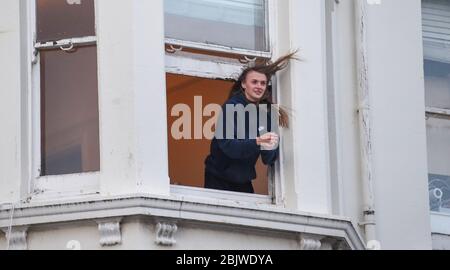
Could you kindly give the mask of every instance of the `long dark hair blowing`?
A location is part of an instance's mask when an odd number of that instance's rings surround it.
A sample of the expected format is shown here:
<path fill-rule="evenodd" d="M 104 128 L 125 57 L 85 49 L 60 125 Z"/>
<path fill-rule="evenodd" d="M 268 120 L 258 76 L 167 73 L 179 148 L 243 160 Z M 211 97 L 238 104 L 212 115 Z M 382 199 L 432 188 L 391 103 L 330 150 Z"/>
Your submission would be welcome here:
<path fill-rule="evenodd" d="M 272 62 L 269 60 L 264 60 L 264 61 L 255 63 L 255 64 L 244 69 L 239 77 L 232 87 L 230 94 L 230 98 L 234 96 L 244 92 L 244 89 L 242 88 L 242 84 L 246 79 L 248 74 L 253 71 L 264 74 L 267 78 L 267 88 L 265 93 L 260 102 L 260 104 L 268 104 L 270 108 L 274 103 L 272 97 L 272 85 L 271 81 L 273 76 L 279 71 L 283 70 L 288 66 L 291 59 L 299 60 L 295 56 L 298 51 L 294 51 L 277 59 L 276 61 Z M 277 111 L 279 118 L 279 123 L 281 127 L 288 128 L 289 126 L 289 116 L 285 109 L 277 106 Z"/>

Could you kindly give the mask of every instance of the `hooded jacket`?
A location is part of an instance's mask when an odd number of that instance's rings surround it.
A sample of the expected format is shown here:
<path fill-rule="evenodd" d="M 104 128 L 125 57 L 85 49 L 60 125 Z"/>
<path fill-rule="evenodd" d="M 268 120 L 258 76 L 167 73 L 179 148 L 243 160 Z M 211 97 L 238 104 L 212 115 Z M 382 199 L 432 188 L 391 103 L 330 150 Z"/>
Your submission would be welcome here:
<path fill-rule="evenodd" d="M 245 122 L 245 138 L 238 137 L 238 115 L 235 111 L 233 120 L 234 124 L 233 137 L 226 137 L 226 128 L 232 119 L 227 119 L 227 109 L 232 108 L 226 105 L 238 106 L 243 105 L 244 107 L 251 104 L 246 98 L 243 92 L 229 99 L 222 107 L 222 112 L 223 122 L 219 121 L 218 125 L 223 125 L 223 133 L 218 134 L 217 132 L 211 143 L 210 154 L 205 160 L 206 172 L 211 174 L 216 177 L 232 183 L 241 184 L 249 183 L 257 177 L 255 169 L 256 163 L 261 155 L 264 165 L 273 165 L 278 157 L 279 152 L 279 148 L 271 151 L 260 150 L 262 148 L 256 144 L 256 137 L 251 138 L 251 134 L 255 134 L 259 137 L 262 133 L 272 132 L 271 116 L 270 109 L 266 115 L 268 119 L 266 123 L 267 127 L 260 126 L 259 119 L 259 110 L 257 110 L 257 118 L 255 123 L 258 123 L 258 126 L 252 127 L 258 129 L 250 132 L 250 114 L 246 113 Z"/>

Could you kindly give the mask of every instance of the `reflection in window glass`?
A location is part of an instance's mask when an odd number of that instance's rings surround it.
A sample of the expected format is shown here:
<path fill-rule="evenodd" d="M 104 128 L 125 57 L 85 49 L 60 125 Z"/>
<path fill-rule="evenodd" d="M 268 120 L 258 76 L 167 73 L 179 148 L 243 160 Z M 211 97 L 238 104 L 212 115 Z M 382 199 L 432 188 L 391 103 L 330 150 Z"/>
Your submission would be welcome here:
<path fill-rule="evenodd" d="M 237 0 L 233 1 L 217 0 L 165 0 L 165 30 L 167 38 L 233 47 L 237 48 L 261 51 L 268 51 L 267 47 L 265 4 L 265 0 Z"/>
<path fill-rule="evenodd" d="M 56 175 L 96 171 L 100 170 L 99 145 L 99 126 L 98 107 L 96 46 L 77 48 L 73 53 L 67 53 L 59 50 L 47 50 L 41 51 L 41 141 L 42 162 L 41 175 Z"/>
<path fill-rule="evenodd" d="M 37 41 L 42 42 L 59 40 L 68 38 L 92 36 L 95 36 L 95 19 L 94 0 L 84 0 L 80 1 L 70 0 L 36 0 L 37 33 Z"/>
<path fill-rule="evenodd" d="M 429 118 L 427 122 L 428 157 L 429 169 L 429 179 L 430 201 L 431 211 L 446 212 L 450 213 L 450 120 L 446 119 L 433 118 Z"/>
<path fill-rule="evenodd" d="M 434 107 L 444 109 L 450 109 L 450 64 L 440 62 L 425 60 L 425 72 L 426 94 L 426 105 L 430 107 Z"/>
<path fill-rule="evenodd" d="M 450 214 L 450 176 L 439 175 L 429 174 L 429 183 L 430 203 L 430 207 L 431 211 L 437 212 L 448 213 Z"/>

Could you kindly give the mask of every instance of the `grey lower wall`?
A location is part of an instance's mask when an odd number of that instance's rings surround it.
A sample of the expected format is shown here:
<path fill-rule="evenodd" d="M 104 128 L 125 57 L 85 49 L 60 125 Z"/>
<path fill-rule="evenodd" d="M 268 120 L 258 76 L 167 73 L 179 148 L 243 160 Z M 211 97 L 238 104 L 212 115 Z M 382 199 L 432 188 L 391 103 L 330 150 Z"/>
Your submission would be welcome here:
<path fill-rule="evenodd" d="M 432 234 L 432 238 L 433 250 L 450 250 L 450 235 L 438 234 Z"/>
<path fill-rule="evenodd" d="M 59 250 L 70 249 L 69 243 L 79 243 L 82 250 L 96 250 L 100 249 L 109 250 L 156 250 L 160 249 L 175 250 L 179 249 L 186 250 L 212 249 L 217 250 L 265 250 L 269 249 L 276 250 L 300 250 L 300 239 L 298 234 L 273 231 L 271 232 L 241 227 L 195 223 L 183 221 L 177 222 L 178 230 L 175 235 L 177 243 L 170 247 L 157 245 L 155 241 L 156 237 L 155 221 L 151 218 L 145 217 L 131 217 L 123 220 L 121 224 L 122 243 L 111 247 L 101 247 L 100 242 L 100 236 L 97 224 L 94 220 L 72 223 L 66 223 L 34 226 L 29 229 L 27 242 L 29 250 Z M 6 249 L 6 240 L 3 233 L 0 237 L 0 249 Z"/>

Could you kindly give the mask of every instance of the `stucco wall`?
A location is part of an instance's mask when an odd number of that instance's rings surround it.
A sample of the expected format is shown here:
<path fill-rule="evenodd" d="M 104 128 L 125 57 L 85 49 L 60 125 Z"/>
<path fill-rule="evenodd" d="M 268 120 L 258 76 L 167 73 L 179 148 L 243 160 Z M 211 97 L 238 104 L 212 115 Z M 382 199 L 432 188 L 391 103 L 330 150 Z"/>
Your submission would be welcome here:
<path fill-rule="evenodd" d="M 368 46 L 369 80 L 373 121 L 374 187 L 377 212 L 376 217 L 378 222 L 377 227 L 378 234 L 384 248 L 389 249 L 431 249 L 428 192 L 426 133 L 424 112 L 425 108 L 423 70 L 423 55 L 421 25 L 421 0 L 399 0 L 397 1 L 383 1 L 381 5 L 368 8 Z"/>
<path fill-rule="evenodd" d="M 450 237 L 449 235 L 441 234 L 433 234 L 432 236 L 433 246 L 433 250 L 450 250 Z"/>
<path fill-rule="evenodd" d="M 358 121 L 357 106 L 358 102 L 357 95 L 357 80 L 355 26 L 354 5 L 353 1 L 341 1 L 340 4 L 335 6 L 335 11 L 336 17 L 335 26 L 334 59 L 336 68 L 335 71 L 335 82 L 337 126 L 338 164 L 339 175 L 342 185 L 340 188 L 343 194 L 340 194 L 342 203 L 342 215 L 350 217 L 357 222 L 362 221 L 362 192 L 360 163 L 361 159 L 359 140 L 359 135 L 360 129 Z"/>
<path fill-rule="evenodd" d="M 6 0 L 1 2 L 0 17 L 0 98 L 2 104 L 0 107 L 0 124 L 2 132 L 0 143 L 0 202 L 13 201 L 18 201 L 20 197 L 21 169 L 21 138 L 20 134 L 21 128 L 21 84 L 20 61 L 21 57 L 20 52 L 20 42 L 19 1 L 10 0 Z"/>
<path fill-rule="evenodd" d="M 368 80 L 370 95 L 370 114 L 372 118 L 372 163 L 377 229 L 377 237 L 384 249 L 430 249 L 431 245 L 427 187 L 426 137 L 424 110 L 424 93 L 421 30 L 421 5 L 419 0 L 413 1 L 382 1 L 380 5 L 366 5 Z M 336 19 L 335 61 L 336 69 L 335 80 L 337 100 L 337 120 L 338 130 L 337 143 L 340 148 L 338 164 L 342 185 L 343 215 L 348 216 L 357 222 L 362 221 L 363 202 L 362 198 L 361 151 L 359 144 L 360 126 L 358 122 L 357 74 L 356 56 L 357 52 L 356 43 L 355 10 L 353 1 L 343 0 L 335 7 Z"/>

